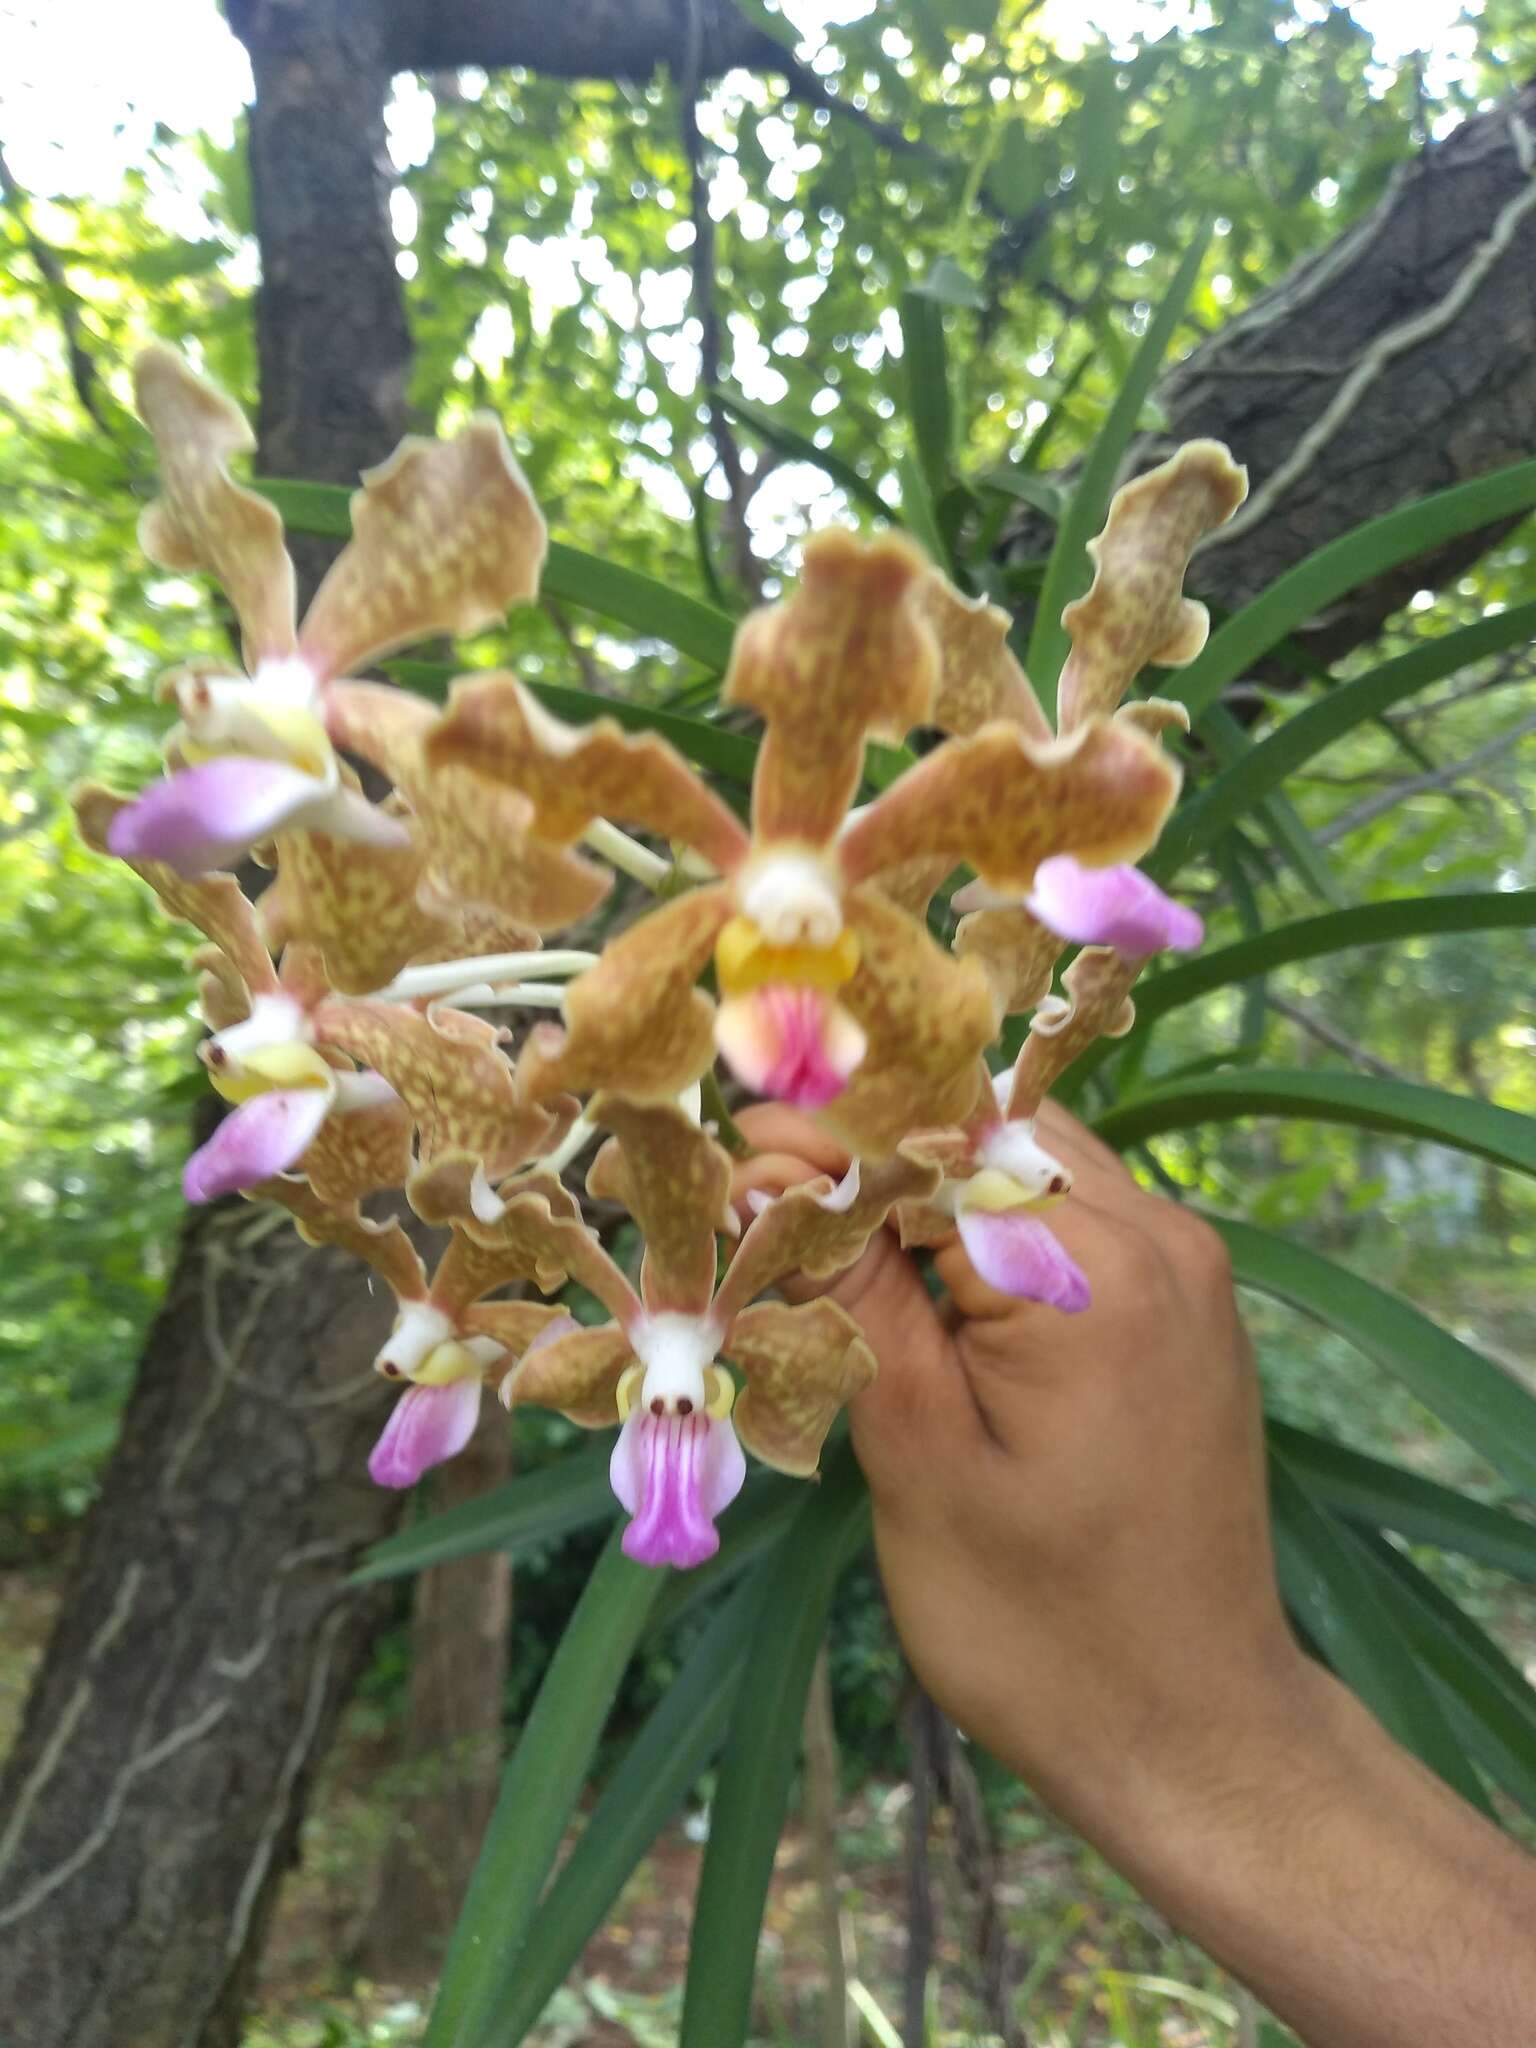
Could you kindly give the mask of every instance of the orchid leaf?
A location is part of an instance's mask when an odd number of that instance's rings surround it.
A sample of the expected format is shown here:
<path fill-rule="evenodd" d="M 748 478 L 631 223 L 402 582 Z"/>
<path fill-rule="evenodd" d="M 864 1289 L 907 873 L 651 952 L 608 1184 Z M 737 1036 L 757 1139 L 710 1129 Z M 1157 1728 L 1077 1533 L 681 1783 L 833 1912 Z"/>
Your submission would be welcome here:
<path fill-rule="evenodd" d="M 611 1774 L 574 1850 L 559 1871 L 528 1930 L 523 1960 L 492 2028 L 480 2036 L 476 2048 L 518 2048 L 624 1886 L 721 1745 L 770 1564 L 722 1605 Z"/>
<path fill-rule="evenodd" d="M 1536 1174 L 1536 1119 L 1474 1099 L 1423 1085 L 1349 1073 L 1295 1069 L 1269 1069 L 1238 1074 L 1221 1074 L 1155 1087 L 1104 1113 L 1096 1128 L 1117 1150 L 1168 1130 L 1265 1115 L 1347 1124 L 1442 1144 L 1529 1174 Z"/>
<path fill-rule="evenodd" d="M 1355 1530 L 1355 1540 L 1370 1563 L 1379 1597 L 1421 1664 L 1436 1683 L 1453 1724 L 1461 1728 L 1464 1744 L 1510 1796 L 1536 1813 L 1536 1691 L 1489 1635 L 1412 1562 L 1381 1536 Z"/>
<path fill-rule="evenodd" d="M 1449 1487 L 1270 1417 L 1265 1424 L 1269 1438 L 1320 1505 L 1353 1524 L 1392 1531 L 1408 1540 L 1467 1557 L 1536 1585 L 1536 1524 Z"/>
<path fill-rule="evenodd" d="M 730 387 L 720 387 L 716 394 L 735 419 L 785 455 L 820 469 L 843 489 L 851 500 L 878 518 L 893 520 L 897 517 L 874 484 L 849 461 L 831 449 L 820 448 L 809 430 L 792 426 L 773 409 L 752 402 Z"/>
<path fill-rule="evenodd" d="M 664 642 L 712 669 L 723 670 L 729 659 L 735 626 L 728 614 L 641 572 L 561 542 L 550 542 L 540 587 L 550 597 L 583 607 L 639 635 Z M 338 486 L 259 478 L 255 486 L 277 506 L 291 530 L 345 539 L 350 533 L 350 491 Z"/>
<path fill-rule="evenodd" d="M 446 1958 L 425 2042 L 427 2048 L 472 2048 L 494 2037 L 495 2023 L 517 1977 L 527 1931 L 585 1781 L 613 1695 L 650 1616 L 664 1577 L 624 1557 L 616 1530 L 591 1575 L 560 1640 L 522 1734 L 503 1774 L 500 1793 Z"/>
<path fill-rule="evenodd" d="M 369 1549 L 352 1579 L 355 1585 L 416 1572 L 491 1549 L 512 1555 L 611 1517 L 615 1507 L 608 1475 L 610 1447 L 605 1444 L 574 1453 L 541 1470 L 517 1478 L 477 1498 L 427 1516 Z"/>
<path fill-rule="evenodd" d="M 1228 1244 L 1236 1281 L 1284 1302 L 1330 1327 L 1400 1380 L 1450 1428 L 1528 1497 L 1536 1498 L 1536 1399 L 1512 1376 L 1399 1297 L 1297 1243 L 1234 1219 L 1211 1217 Z"/>
<path fill-rule="evenodd" d="M 1360 526 L 1306 558 L 1220 627 L 1192 665 L 1159 683 L 1160 694 L 1182 703 L 1197 721 L 1225 687 L 1286 636 L 1345 593 L 1460 536 L 1520 514 L 1536 504 L 1536 461 L 1526 461 L 1443 491 Z"/>
<path fill-rule="evenodd" d="M 1366 1566 L 1349 1535 L 1316 1504 L 1280 1454 L 1270 1450 L 1270 1488 L 1278 1574 L 1288 1607 L 1327 1662 L 1354 1690 L 1386 1729 L 1466 1799 L 1492 1819 L 1489 1798 L 1395 1621 L 1383 1609 Z"/>
<path fill-rule="evenodd" d="M 730 1721 L 696 1905 L 679 2048 L 743 2048 L 749 2029 L 752 1986 L 763 1910 L 798 1753 L 804 1703 L 830 1600 L 843 1567 L 867 1536 L 869 1498 L 849 1444 L 843 1442 L 826 1458 L 821 1483 L 805 1502 L 775 1556 Z"/>
<path fill-rule="evenodd" d="M 918 460 L 930 500 L 937 502 L 948 488 L 953 466 L 954 427 L 953 402 L 944 327 L 944 301 L 914 286 L 902 293 L 901 323 L 908 410 L 913 429 Z"/>
<path fill-rule="evenodd" d="M 1263 796 L 1277 789 L 1283 780 L 1334 742 L 1392 706 L 1496 652 L 1536 639 L 1536 600 L 1493 614 L 1457 631 L 1440 635 L 1342 685 L 1294 715 L 1227 765 L 1176 812 L 1147 868 L 1164 881 L 1177 872 L 1183 862 L 1210 847 L 1226 826 L 1243 818 Z"/>

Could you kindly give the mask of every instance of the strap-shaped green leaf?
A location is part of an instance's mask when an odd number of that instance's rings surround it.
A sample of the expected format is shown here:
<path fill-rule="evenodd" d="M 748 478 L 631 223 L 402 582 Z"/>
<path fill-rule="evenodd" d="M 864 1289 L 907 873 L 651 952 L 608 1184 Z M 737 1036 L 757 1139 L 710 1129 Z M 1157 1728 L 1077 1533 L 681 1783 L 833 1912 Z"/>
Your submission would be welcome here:
<path fill-rule="evenodd" d="M 827 1456 L 821 1483 L 806 1502 L 775 1557 L 729 1726 L 696 1904 L 679 2048 L 742 2048 L 748 2035 L 753 1977 L 763 1910 L 799 1747 L 804 1703 L 830 1600 L 841 1570 L 867 1534 L 869 1507 L 865 1485 L 847 1441 Z"/>
<path fill-rule="evenodd" d="M 1342 909 L 1348 900 L 1331 865 L 1287 795 L 1278 789 L 1259 793 L 1250 809 L 1252 822 L 1284 856 L 1308 890 L 1324 904 Z M 1231 769 L 1239 766 L 1256 749 L 1249 735 L 1223 704 L 1212 705 L 1205 722 L 1205 734 L 1217 758 Z"/>
<path fill-rule="evenodd" d="M 661 640 L 709 667 L 720 670 L 728 664 L 735 622 L 725 613 L 653 577 L 561 542 L 551 542 L 540 585 L 546 595 L 588 609 L 645 637 Z M 256 479 L 253 486 L 276 505 L 290 529 L 344 539 L 350 535 L 349 503 L 352 493 L 343 487 L 282 479 Z"/>
<path fill-rule="evenodd" d="M 1536 1812 L 1536 1691 L 1488 1634 L 1406 1557 L 1379 1536 L 1358 1530 L 1354 1536 L 1368 1562 L 1379 1597 L 1423 1669 L 1430 1674 L 1465 1745 L 1483 1766 L 1527 1811 Z"/>
<path fill-rule="evenodd" d="M 520 1968 L 491 2030 L 481 2035 L 476 2048 L 517 2048 L 579 1956 L 627 1880 L 719 1749 L 732 1705 L 748 1640 L 762 1599 L 765 1575 L 776 1569 L 772 1559 L 722 1605 L 610 1777 L 573 1851 L 561 1868 L 530 1925 Z"/>
<path fill-rule="evenodd" d="M 1229 1247 L 1236 1279 L 1321 1321 L 1387 1369 L 1521 1491 L 1536 1499 L 1536 1400 L 1513 1377 L 1399 1297 L 1290 1240 L 1231 1218 L 1211 1217 Z"/>
<path fill-rule="evenodd" d="M 608 1475 L 610 1444 L 577 1452 L 544 1469 L 515 1478 L 475 1499 L 427 1516 L 370 1548 L 350 1582 L 360 1584 L 411 1573 L 488 1550 L 502 1550 L 511 1555 L 605 1519 L 615 1511 Z"/>
<path fill-rule="evenodd" d="M 1296 1069 L 1264 1069 L 1247 1072 L 1214 1074 L 1157 1087 L 1105 1112 L 1096 1125 L 1102 1137 L 1119 1150 L 1169 1130 L 1265 1115 L 1348 1124 L 1442 1144 L 1536 1175 L 1536 1119 L 1433 1087 L 1350 1073 Z"/>
<path fill-rule="evenodd" d="M 874 483 L 833 450 L 819 447 L 809 431 L 792 426 L 773 408 L 758 405 L 727 385 L 715 392 L 732 416 L 782 452 L 819 469 L 839 484 L 853 502 L 859 503 L 876 516 L 895 523 L 897 515 L 882 497 Z"/>
<path fill-rule="evenodd" d="M 1194 664 L 1159 682 L 1159 694 L 1183 703 L 1197 720 L 1225 686 L 1301 624 L 1348 591 L 1466 533 L 1523 512 L 1536 503 L 1536 461 L 1526 461 L 1451 488 L 1365 524 L 1313 553 L 1220 627 Z"/>
<path fill-rule="evenodd" d="M 426 2048 L 472 2048 L 489 2038 L 517 1972 L 527 1930 L 584 1784 L 612 1698 L 662 1586 L 664 1576 L 624 1557 L 616 1530 L 569 1619 L 522 1734 L 503 1774 L 500 1793 L 447 1955 L 426 2039 Z"/>
<path fill-rule="evenodd" d="M 1064 607 L 1087 589 L 1092 575 L 1086 544 L 1101 530 L 1123 454 L 1138 424 L 1143 407 L 1195 285 L 1211 234 L 1210 223 L 1195 234 L 1140 344 L 1109 413 L 1086 458 L 1058 524 L 1033 624 L 1026 667 L 1048 717 L 1054 717 L 1057 683 L 1070 643 L 1060 620 Z"/>
<path fill-rule="evenodd" d="M 1161 880 L 1175 874 L 1182 863 L 1212 845 L 1226 826 L 1243 818 L 1262 797 L 1336 740 L 1410 696 L 1500 650 L 1536 638 L 1536 600 L 1495 614 L 1459 630 L 1444 634 L 1336 688 L 1295 715 L 1226 766 L 1175 812 L 1148 867 Z"/>
<path fill-rule="evenodd" d="M 1270 1449 L 1270 1490 L 1277 1568 L 1287 1606 L 1328 1664 L 1360 1697 L 1386 1729 L 1467 1800 L 1491 1818 L 1493 1811 L 1483 1786 L 1395 1622 L 1384 1611 L 1352 1537 L 1317 1506 L 1282 1456 Z"/>
<path fill-rule="evenodd" d="M 1412 897 L 1361 905 L 1273 927 L 1265 933 L 1201 955 L 1183 965 L 1158 973 L 1137 986 L 1137 1029 L 1160 1016 L 1217 989 L 1249 981 L 1276 968 L 1352 948 L 1440 934 L 1536 926 L 1536 891 L 1491 891 Z"/>
<path fill-rule="evenodd" d="M 942 302 L 910 287 L 902 293 L 900 310 L 907 403 L 919 462 L 930 500 L 937 502 L 948 488 L 953 464 L 954 420 Z"/>
<path fill-rule="evenodd" d="M 1390 1530 L 1407 1539 L 1467 1557 L 1536 1584 L 1536 1525 L 1452 1488 L 1270 1417 L 1266 1421 L 1266 1433 L 1317 1502 L 1341 1519 L 1370 1528 Z"/>

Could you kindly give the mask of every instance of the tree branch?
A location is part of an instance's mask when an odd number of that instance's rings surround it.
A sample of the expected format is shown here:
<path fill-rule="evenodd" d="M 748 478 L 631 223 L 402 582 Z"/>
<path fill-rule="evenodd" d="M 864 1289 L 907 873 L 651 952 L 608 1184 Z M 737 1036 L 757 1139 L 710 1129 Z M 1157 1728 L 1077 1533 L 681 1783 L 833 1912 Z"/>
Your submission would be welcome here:
<path fill-rule="evenodd" d="M 1480 769 L 1508 756 L 1522 739 L 1536 731 L 1536 713 L 1459 760 L 1429 772 L 1397 782 L 1335 818 L 1312 835 L 1318 845 L 1327 845 L 1349 834 L 1416 795 L 1448 789 L 1476 774 Z"/>
<path fill-rule="evenodd" d="M 85 344 L 78 299 L 68 283 L 59 256 L 31 227 L 27 196 L 14 177 L 0 149 L 0 195 L 13 212 L 63 336 L 70 379 L 78 401 L 91 422 L 110 439 L 116 436 L 103 406 L 104 390 L 93 359 Z"/>

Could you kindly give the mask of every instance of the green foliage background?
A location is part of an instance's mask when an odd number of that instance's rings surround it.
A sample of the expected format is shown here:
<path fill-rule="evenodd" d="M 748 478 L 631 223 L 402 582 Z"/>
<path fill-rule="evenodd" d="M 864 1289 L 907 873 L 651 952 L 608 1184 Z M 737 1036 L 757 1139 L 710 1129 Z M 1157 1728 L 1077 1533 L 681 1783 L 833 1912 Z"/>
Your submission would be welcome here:
<path fill-rule="evenodd" d="M 842 113 L 733 73 L 702 108 L 717 226 L 715 286 L 729 336 L 721 392 L 756 467 L 753 548 L 769 594 L 809 526 L 885 506 L 962 564 L 974 587 L 1019 604 L 1039 590 L 1041 563 L 1004 565 L 996 543 L 1018 501 L 1060 509 L 1052 479 L 1100 432 L 1182 255 L 1207 221 L 1216 229 L 1175 332 L 1175 352 L 1221 322 L 1371 203 L 1416 141 L 1530 72 L 1536 34 L 1519 7 L 1488 0 L 1471 58 L 1432 74 L 1384 70 L 1344 9 L 1223 0 L 1193 29 L 1170 10 L 1136 46 L 1064 48 L 1018 0 L 902 0 L 810 37 L 806 49 Z M 151 334 L 182 343 L 243 400 L 253 395 L 251 207 L 241 148 L 163 132 L 111 202 L 36 192 L 0 204 L 0 815 L 0 1229 L 0 1544 L 13 1560 L 45 1553 L 85 1505 L 174 1248 L 193 1071 L 184 943 L 133 880 L 74 847 L 62 798 L 82 772 L 132 784 L 153 772 L 162 669 L 228 641 L 207 591 L 149 571 L 133 545 L 134 511 L 153 483 L 147 441 L 126 410 L 128 359 Z M 732 613 L 747 600 L 697 378 L 688 192 L 675 89 L 462 74 L 452 91 L 399 82 L 396 226 L 417 352 L 412 401 L 428 427 L 488 405 L 503 418 L 557 538 Z M 1529 634 L 1340 736 L 1180 874 L 1217 947 L 1342 906 L 1532 888 Z M 1141 1168 L 1184 1198 L 1275 1232 L 1417 1302 L 1459 1338 L 1518 1374 L 1536 1246 L 1530 1185 L 1468 1152 L 1300 1116 L 1173 1124 L 1134 1149 Z M 1532 1113 L 1529 926 L 1433 933 L 1299 960 L 1172 1010 L 1088 1080 L 1078 1108 L 1098 1114 L 1152 1087 L 1263 1069 L 1397 1077 Z M 1509 1474 L 1434 1417 L 1380 1362 L 1268 1299 L 1253 1309 L 1274 1414 L 1496 1504 L 1516 1498 Z M 590 598 L 577 562 L 554 603 L 461 652 L 466 664 L 510 659 L 533 680 L 703 717 L 699 746 L 716 744 L 711 666 Z M 1536 593 L 1527 523 L 1434 605 L 1412 606 L 1327 681 L 1330 688 Z M 888 1762 L 891 1656 L 859 1579 L 840 1595 L 843 1725 L 861 1765 Z M 537 1547 L 523 1555 L 512 1713 L 521 1719 L 596 1546 Z M 699 1615 L 643 1653 L 627 1699 L 633 1727 L 710 1624 Z M 1519 1622 L 1505 1581 L 1416 1550 L 1441 1583 L 1497 1628 Z M 1317 683 L 1265 698 L 1256 731 L 1276 731 L 1322 694 Z M 165 231 L 166 186 L 200 195 L 196 234 Z M 555 1425 L 525 1447 L 533 1469 L 568 1449 Z M 898 126 L 911 146 L 888 151 L 870 124 Z M 71 380 L 66 332 L 93 368 Z"/>

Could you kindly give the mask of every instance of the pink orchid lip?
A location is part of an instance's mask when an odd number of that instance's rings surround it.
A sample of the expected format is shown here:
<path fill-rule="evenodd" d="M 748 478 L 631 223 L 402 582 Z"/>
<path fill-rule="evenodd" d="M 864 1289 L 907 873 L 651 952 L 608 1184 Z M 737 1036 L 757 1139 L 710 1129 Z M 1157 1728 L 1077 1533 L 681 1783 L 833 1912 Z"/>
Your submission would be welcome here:
<path fill-rule="evenodd" d="M 369 1459 L 368 1472 L 376 1484 L 392 1489 L 414 1485 L 424 1471 L 454 1456 L 466 1446 L 477 1424 L 482 1386 L 476 1378 L 467 1378 L 444 1385 L 412 1385 L 399 1397 Z"/>
<path fill-rule="evenodd" d="M 1041 1302 L 1067 1313 L 1080 1313 L 1091 1305 L 1091 1287 L 1079 1267 L 1045 1224 L 1022 1209 L 995 1211 L 960 1208 L 956 1221 L 961 1242 L 978 1276 L 1000 1292 L 1016 1299 Z"/>
<path fill-rule="evenodd" d="M 621 1543 L 625 1554 L 644 1565 L 692 1568 L 714 1555 L 720 1546 L 714 1519 L 736 1496 L 745 1480 L 745 1459 L 730 1421 L 703 1413 L 657 1415 L 637 1405 L 623 1425 L 610 1462 L 610 1477 L 616 1497 L 632 1518 Z"/>
<path fill-rule="evenodd" d="M 183 1175 L 183 1191 L 186 1201 L 200 1205 L 287 1171 L 302 1158 L 324 1121 L 330 1106 L 329 1091 L 320 1087 L 265 1091 L 241 1104 L 224 1117 L 210 1138 L 188 1158 Z"/>
<path fill-rule="evenodd" d="M 126 860 L 160 860 L 188 879 L 238 862 L 254 844 L 271 835 L 299 811 L 330 793 L 325 783 L 286 764 L 260 758 L 232 755 L 216 758 L 170 776 L 151 787 L 115 817 L 107 835 L 110 851 Z"/>
<path fill-rule="evenodd" d="M 1185 952 L 1199 946 L 1204 936 L 1203 922 L 1195 912 L 1173 900 L 1143 873 L 1131 866 L 1087 867 L 1065 853 L 1040 862 L 1024 906 L 1051 931 L 1072 943 L 1109 945 L 1128 955 L 1145 956 L 1168 947 Z"/>
<path fill-rule="evenodd" d="M 850 1015 L 822 990 L 800 985 L 771 983 L 721 1003 L 716 1018 L 716 1044 L 735 1076 L 756 1093 L 807 1111 L 822 1108 L 841 1094 L 866 1051 L 865 1035 Z"/>

